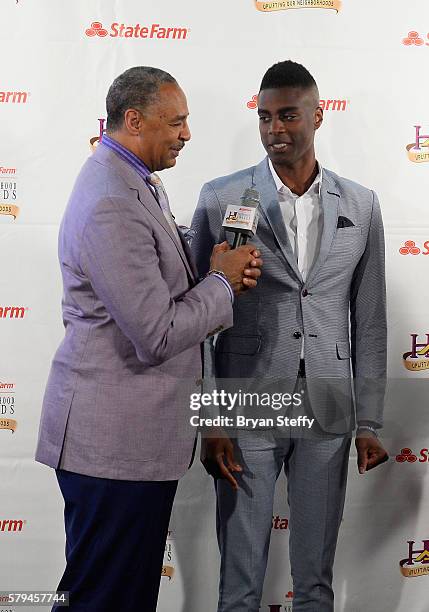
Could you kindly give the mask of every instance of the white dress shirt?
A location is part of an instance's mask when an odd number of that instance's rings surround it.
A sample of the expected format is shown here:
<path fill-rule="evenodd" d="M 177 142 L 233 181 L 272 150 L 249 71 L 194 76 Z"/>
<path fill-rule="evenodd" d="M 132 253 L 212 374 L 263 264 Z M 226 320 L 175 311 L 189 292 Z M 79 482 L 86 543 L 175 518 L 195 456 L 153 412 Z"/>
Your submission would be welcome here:
<path fill-rule="evenodd" d="M 287 233 L 288 238 L 294 252 L 303 281 L 305 282 L 319 252 L 323 228 L 323 215 L 320 203 L 320 195 L 323 170 L 318 162 L 318 174 L 310 187 L 303 195 L 299 196 L 291 191 L 281 180 L 277 174 L 270 160 L 268 160 L 269 167 L 276 185 L 278 193 L 279 202 Z M 301 358 L 304 358 L 304 338 L 303 336 Z"/>

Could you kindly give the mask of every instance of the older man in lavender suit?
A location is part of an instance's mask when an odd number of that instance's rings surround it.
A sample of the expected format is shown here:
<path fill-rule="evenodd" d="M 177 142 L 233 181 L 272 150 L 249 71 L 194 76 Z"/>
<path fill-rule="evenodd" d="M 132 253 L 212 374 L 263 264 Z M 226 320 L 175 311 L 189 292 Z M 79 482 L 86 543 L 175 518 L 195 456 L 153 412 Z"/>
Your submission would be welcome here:
<path fill-rule="evenodd" d="M 185 95 L 171 75 L 155 68 L 139 67 L 126 71 L 113 82 L 107 97 L 107 134 L 79 174 L 60 228 L 59 255 L 64 284 L 63 313 L 66 335 L 55 356 L 45 394 L 36 460 L 55 468 L 65 503 L 66 551 L 67 565 L 58 590 L 69 591 L 71 611 L 106 612 L 110 610 L 151 612 L 156 609 L 165 540 L 177 482 L 191 463 L 196 433 L 189 425 L 189 393 L 197 391 L 202 371 L 200 343 L 211 334 L 231 326 L 234 294 L 255 286 L 260 272 L 259 253 L 249 245 L 233 251 L 225 244 L 216 246 L 212 255 L 212 273 L 199 283 L 188 247 L 174 221 L 162 183 L 154 171 L 174 166 L 181 147 L 191 138 L 187 123 L 188 112 Z"/>

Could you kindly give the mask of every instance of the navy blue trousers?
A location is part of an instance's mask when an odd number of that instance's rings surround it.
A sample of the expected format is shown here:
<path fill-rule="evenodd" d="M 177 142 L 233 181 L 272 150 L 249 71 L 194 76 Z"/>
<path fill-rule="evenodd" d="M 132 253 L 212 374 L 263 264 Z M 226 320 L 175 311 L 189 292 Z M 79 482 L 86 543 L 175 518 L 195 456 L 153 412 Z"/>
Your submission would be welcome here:
<path fill-rule="evenodd" d="M 54 606 L 52 612 L 152 612 L 156 610 L 165 546 L 172 506 L 177 487 L 177 481 L 156 482 L 126 481 L 99 478 L 82 475 L 57 469 L 57 477 L 65 503 L 64 513 L 66 537 L 66 568 L 58 587 L 59 591 L 70 591 L 70 608 Z"/>

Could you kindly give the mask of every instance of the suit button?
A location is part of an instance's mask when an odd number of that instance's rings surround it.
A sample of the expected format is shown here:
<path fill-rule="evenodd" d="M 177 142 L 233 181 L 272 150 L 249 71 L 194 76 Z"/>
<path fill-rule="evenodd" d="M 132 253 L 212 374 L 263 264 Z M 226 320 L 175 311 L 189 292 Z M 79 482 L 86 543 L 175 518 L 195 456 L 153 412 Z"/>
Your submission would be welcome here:
<path fill-rule="evenodd" d="M 302 332 L 296 331 L 293 333 L 293 337 L 296 339 L 297 339 L 301 338 L 302 334 L 300 333 Z"/>
<path fill-rule="evenodd" d="M 302 292 L 302 296 L 305 297 L 308 295 L 308 290 L 306 289 L 305 288 Z"/>

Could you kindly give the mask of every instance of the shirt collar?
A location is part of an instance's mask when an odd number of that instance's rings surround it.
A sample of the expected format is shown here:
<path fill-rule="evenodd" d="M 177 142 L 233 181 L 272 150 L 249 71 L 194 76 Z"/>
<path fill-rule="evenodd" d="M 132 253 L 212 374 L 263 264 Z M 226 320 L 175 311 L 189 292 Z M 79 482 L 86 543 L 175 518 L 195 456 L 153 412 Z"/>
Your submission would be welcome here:
<path fill-rule="evenodd" d="M 146 181 L 151 172 L 142 160 L 133 153 L 128 149 L 112 138 L 110 138 L 107 134 L 103 134 L 100 144 L 105 146 L 114 151 L 120 157 L 132 166 L 142 177 Z"/>
<path fill-rule="evenodd" d="M 294 198 L 299 197 L 291 191 L 282 181 L 276 172 L 270 159 L 268 157 L 268 164 L 274 181 L 276 186 L 277 191 L 283 190 L 281 191 Z M 321 188 L 323 176 L 323 168 L 317 160 L 318 172 L 313 182 L 306 192 L 308 194 L 316 191 L 319 197 L 321 193 Z"/>

